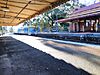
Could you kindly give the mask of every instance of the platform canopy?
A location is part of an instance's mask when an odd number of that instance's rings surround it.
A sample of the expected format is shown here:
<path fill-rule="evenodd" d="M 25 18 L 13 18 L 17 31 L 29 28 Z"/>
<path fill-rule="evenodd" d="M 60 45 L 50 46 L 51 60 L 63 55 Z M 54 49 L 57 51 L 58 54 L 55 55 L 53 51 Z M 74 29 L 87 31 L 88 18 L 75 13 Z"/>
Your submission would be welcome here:
<path fill-rule="evenodd" d="M 14 26 L 19 24 L 33 17 L 35 17 L 35 16 L 47 11 L 59 5 L 68 1 L 69 0 L 0 0 L 0 26 Z"/>

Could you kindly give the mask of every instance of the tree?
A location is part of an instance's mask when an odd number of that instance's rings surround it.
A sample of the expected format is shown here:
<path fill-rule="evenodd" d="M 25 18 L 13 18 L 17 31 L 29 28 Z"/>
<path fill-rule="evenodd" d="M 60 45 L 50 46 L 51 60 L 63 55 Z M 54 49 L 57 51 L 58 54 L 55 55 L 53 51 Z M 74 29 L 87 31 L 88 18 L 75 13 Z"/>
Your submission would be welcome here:
<path fill-rule="evenodd" d="M 13 27 L 10 27 L 9 32 L 13 33 L 14 31 L 13 32 Z"/>
<path fill-rule="evenodd" d="M 0 35 L 4 34 L 3 33 L 2 26 L 0 26 Z"/>
<path fill-rule="evenodd" d="M 73 0 L 70 2 L 68 2 L 61 5 L 55 8 L 40 15 L 34 18 L 32 21 L 30 20 L 31 21 L 31 25 L 35 25 L 38 29 L 40 26 L 41 32 L 43 29 L 47 29 L 46 28 L 50 31 L 52 28 L 55 22 L 55 20 L 66 18 L 68 18 L 70 15 L 71 14 L 74 12 L 72 11 L 76 11 L 74 10 L 85 6 L 86 5 L 80 4 L 78 0 Z M 66 23 L 61 23 L 61 27 L 62 26 L 64 27 L 68 26 Z M 27 21 L 25 24 L 29 24 Z M 65 26 L 62 25 L 65 25 Z"/>

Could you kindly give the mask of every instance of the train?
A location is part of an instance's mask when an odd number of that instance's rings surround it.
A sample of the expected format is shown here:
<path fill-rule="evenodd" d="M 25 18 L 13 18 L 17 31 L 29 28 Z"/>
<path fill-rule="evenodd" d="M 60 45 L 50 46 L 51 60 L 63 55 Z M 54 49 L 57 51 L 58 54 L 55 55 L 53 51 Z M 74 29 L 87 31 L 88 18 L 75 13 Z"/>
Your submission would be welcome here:
<path fill-rule="evenodd" d="M 59 32 L 55 30 L 56 31 L 50 32 L 40 32 L 40 30 L 33 27 L 22 27 L 24 28 L 19 28 L 17 33 L 14 34 L 27 35 L 33 35 L 38 37 L 49 38 L 62 40 L 69 41 L 83 42 L 88 43 L 99 44 L 100 46 L 100 33 L 86 32 L 82 33 L 78 33 L 64 32 Z"/>
<path fill-rule="evenodd" d="M 31 26 L 32 27 L 24 26 L 19 28 L 18 28 L 17 32 L 14 32 L 14 34 L 27 35 L 35 35 L 37 32 L 36 28 Z"/>

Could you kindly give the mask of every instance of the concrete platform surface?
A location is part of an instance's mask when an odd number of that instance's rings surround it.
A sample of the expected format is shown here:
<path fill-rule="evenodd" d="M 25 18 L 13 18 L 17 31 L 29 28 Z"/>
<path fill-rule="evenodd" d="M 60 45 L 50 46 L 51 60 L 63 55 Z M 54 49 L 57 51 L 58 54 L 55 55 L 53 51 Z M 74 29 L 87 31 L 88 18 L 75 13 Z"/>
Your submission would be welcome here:
<path fill-rule="evenodd" d="M 100 45 L 91 44 L 81 43 L 68 41 L 64 41 L 51 39 L 36 37 L 32 36 L 18 35 L 12 35 L 12 37 L 31 46 L 32 47 L 36 48 L 41 51 L 45 52 L 58 59 L 61 60 L 66 61 L 64 62 L 69 63 L 75 66 L 75 67 L 83 69 L 89 73 L 93 74 L 94 75 L 100 75 Z"/>
<path fill-rule="evenodd" d="M 55 58 L 49 54 L 45 53 L 46 52 L 40 51 L 40 50 L 30 46 L 29 45 L 15 39 L 9 36 L 4 36 L 6 37 L 0 37 L 0 75 L 92 75 L 87 72 L 79 68 L 74 67 L 74 66 L 69 63 L 65 62 L 66 61 L 60 60 Z M 26 39 L 24 35 L 23 40 L 28 39 L 27 37 Z M 34 42 L 32 43 L 36 44 L 38 43 Z M 40 47 L 40 45 L 37 46 Z M 46 49 L 44 50 L 49 50 L 47 49 Z M 19 35 L 18 37 L 20 37 Z"/>

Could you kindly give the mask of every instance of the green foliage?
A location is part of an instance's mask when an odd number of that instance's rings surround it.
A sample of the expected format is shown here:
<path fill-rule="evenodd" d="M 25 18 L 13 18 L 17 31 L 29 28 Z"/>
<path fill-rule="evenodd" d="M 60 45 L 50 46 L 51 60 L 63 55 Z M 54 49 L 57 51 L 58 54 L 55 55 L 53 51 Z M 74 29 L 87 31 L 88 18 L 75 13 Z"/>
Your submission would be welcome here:
<path fill-rule="evenodd" d="M 13 33 L 11 32 L 13 32 L 13 27 L 10 27 L 9 32 Z"/>
<path fill-rule="evenodd" d="M 63 31 L 68 31 L 69 24 L 67 23 L 60 23 L 60 24 L 63 29 Z"/>
<path fill-rule="evenodd" d="M 2 26 L 0 26 L 0 32 L 2 30 Z"/>
<path fill-rule="evenodd" d="M 72 0 L 71 4 L 70 2 L 68 2 L 63 4 L 58 7 L 44 13 L 36 17 L 32 20 L 31 21 L 30 19 L 31 23 L 27 22 L 24 23 L 24 25 L 31 25 L 29 24 L 36 26 L 37 28 L 40 24 L 41 31 L 45 28 L 49 29 L 50 30 L 51 29 L 53 25 L 55 20 L 61 19 L 69 17 L 70 14 L 74 12 L 73 11 L 77 8 L 80 8 L 86 6 L 82 4 L 79 4 L 78 0 Z M 61 23 L 61 27 L 65 28 L 63 29 L 67 31 L 68 30 L 68 26 L 70 26 L 66 23 Z"/>

